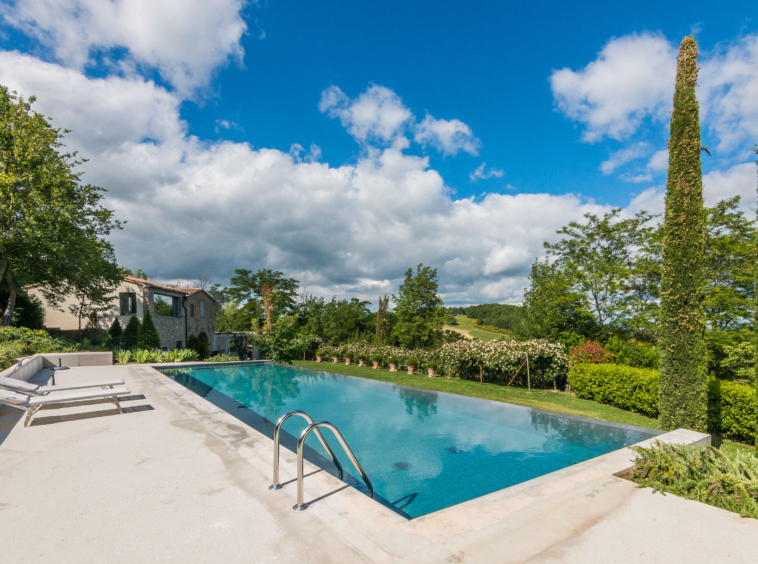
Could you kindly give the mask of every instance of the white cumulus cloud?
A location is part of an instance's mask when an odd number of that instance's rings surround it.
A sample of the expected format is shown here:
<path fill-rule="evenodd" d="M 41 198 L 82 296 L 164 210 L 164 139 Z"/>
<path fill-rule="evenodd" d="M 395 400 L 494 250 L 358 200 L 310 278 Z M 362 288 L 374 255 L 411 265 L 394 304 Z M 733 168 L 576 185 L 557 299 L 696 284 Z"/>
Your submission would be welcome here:
<path fill-rule="evenodd" d="M 369 88 L 356 99 L 352 100 L 337 86 L 332 86 L 323 91 L 319 106 L 319 110 L 334 118 L 338 118 L 352 136 L 359 142 L 368 142 L 372 141 L 391 142 L 402 136 L 409 122 L 413 117 L 411 112 L 403 103 L 399 96 L 386 87 L 375 85 Z"/>
<path fill-rule="evenodd" d="M 504 171 L 499 169 L 491 168 L 487 169 L 486 162 L 483 163 L 468 175 L 472 183 L 480 179 L 488 179 L 494 177 L 500 178 L 504 176 Z M 510 184 L 508 188 L 512 188 Z"/>
<path fill-rule="evenodd" d="M 247 0 L 119 0 L 15 0 L 0 9 L 6 21 L 52 50 L 56 59 L 69 66 L 82 70 L 97 54 L 126 70 L 135 65 L 157 70 L 163 78 L 181 92 L 187 94 L 207 84 L 214 70 L 231 59 L 241 64 L 244 54 L 240 40 L 247 27 L 240 14 Z M 126 54 L 114 55 L 124 49 Z"/>
<path fill-rule="evenodd" d="M 611 154 L 608 160 L 601 162 L 600 169 L 604 175 L 612 174 L 617 168 L 637 159 L 644 157 L 649 153 L 649 144 L 645 142 L 640 142 L 619 150 Z"/>
<path fill-rule="evenodd" d="M 702 66 L 698 95 L 702 102 L 702 121 L 717 134 L 720 140 L 720 148 L 727 150 L 746 140 L 755 142 L 758 131 L 758 34 L 753 34 L 739 40 L 716 52 L 714 56 L 706 59 Z"/>
<path fill-rule="evenodd" d="M 675 72 L 676 49 L 663 35 L 644 32 L 611 39 L 600 52 L 597 59 L 577 71 L 566 68 L 554 71 L 549 79 L 557 107 L 572 119 L 586 125 L 582 136 L 585 141 L 593 142 L 605 137 L 624 139 L 633 133 L 645 117 L 652 116 L 661 121 L 665 120 L 673 95 Z"/>
<path fill-rule="evenodd" d="M 589 211 L 600 213 L 605 208 L 571 195 L 557 196 L 546 194 L 487 195 L 483 198 L 454 200 L 441 175 L 429 165 L 428 158 L 408 155 L 394 145 L 368 152 L 354 164 L 335 166 L 317 161 L 318 147 L 312 146 L 308 154 L 295 143 L 290 153 L 228 141 L 206 142 L 188 134 L 179 114 L 180 98 L 149 81 L 133 78 L 88 78 L 79 71 L 12 52 L 0 52 L 0 82 L 26 95 L 38 95 L 37 110 L 74 131 L 65 138 L 68 146 L 91 160 L 84 166 L 87 181 L 107 188 L 107 204 L 127 226 L 112 236 L 120 263 L 133 269 L 141 268 L 161 280 L 192 279 L 199 272 L 211 271 L 218 282 L 226 283 L 235 268 L 275 268 L 295 277 L 311 292 L 323 295 L 358 296 L 371 300 L 396 288 L 406 268 L 422 262 L 439 268 L 442 293 L 451 304 L 487 300 L 519 301 L 531 259 L 542 253 L 542 240 L 555 238 L 555 229 Z"/>
<path fill-rule="evenodd" d="M 414 140 L 423 145 L 430 145 L 436 148 L 444 155 L 455 155 L 461 151 L 477 156 L 481 143 L 473 134 L 469 126 L 457 119 L 450 120 L 436 119 L 427 113 L 423 121 L 416 125 Z"/>

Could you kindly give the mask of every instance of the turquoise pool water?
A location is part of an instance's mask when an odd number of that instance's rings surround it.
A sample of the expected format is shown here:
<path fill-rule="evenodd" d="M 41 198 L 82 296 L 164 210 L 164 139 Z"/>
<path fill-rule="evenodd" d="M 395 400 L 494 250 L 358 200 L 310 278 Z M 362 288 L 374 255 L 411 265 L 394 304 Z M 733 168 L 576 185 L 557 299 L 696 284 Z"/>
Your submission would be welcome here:
<path fill-rule="evenodd" d="M 410 519 L 421 516 L 525 481 L 658 435 L 658 431 L 557 414 L 502 403 L 422 390 L 375 381 L 274 364 L 253 366 L 206 367 L 162 371 L 178 382 L 271 437 L 275 423 L 282 414 L 292 410 L 304 410 L 315 420 L 327 420 L 338 427 L 373 483 L 377 499 Z M 348 458 L 329 430 L 323 430 L 324 435 L 342 463 L 349 483 L 366 492 Z M 306 458 L 333 474 L 334 467 L 312 432 L 307 441 Z M 307 424 L 303 418 L 289 418 L 283 426 L 282 446 L 294 451 L 295 439 Z"/>

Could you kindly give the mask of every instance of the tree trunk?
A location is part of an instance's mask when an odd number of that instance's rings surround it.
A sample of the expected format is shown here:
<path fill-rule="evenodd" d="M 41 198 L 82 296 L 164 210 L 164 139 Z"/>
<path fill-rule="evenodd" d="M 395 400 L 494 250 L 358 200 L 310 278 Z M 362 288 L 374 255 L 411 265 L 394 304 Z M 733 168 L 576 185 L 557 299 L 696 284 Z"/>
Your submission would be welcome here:
<path fill-rule="evenodd" d="M 8 265 L 8 259 L 6 256 L 0 264 L 0 279 L 1 281 L 5 273 L 5 271 Z"/>
<path fill-rule="evenodd" d="M 9 289 L 9 295 L 2 322 L 2 326 L 6 327 L 10 326 L 14 310 L 17 293 L 15 283 L 13 279 L 11 266 L 8 263 L 5 270 L 5 276 Z"/>

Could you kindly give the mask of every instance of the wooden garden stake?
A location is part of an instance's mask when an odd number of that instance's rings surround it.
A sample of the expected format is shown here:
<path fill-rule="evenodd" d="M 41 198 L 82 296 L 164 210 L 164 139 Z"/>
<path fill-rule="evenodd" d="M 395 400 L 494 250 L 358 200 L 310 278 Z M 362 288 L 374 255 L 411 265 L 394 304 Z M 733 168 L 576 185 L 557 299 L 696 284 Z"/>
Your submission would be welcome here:
<path fill-rule="evenodd" d="M 531 393 L 530 386 L 530 376 L 529 363 L 528 354 L 527 352 L 526 359 L 527 370 L 528 382 L 528 393 Z"/>

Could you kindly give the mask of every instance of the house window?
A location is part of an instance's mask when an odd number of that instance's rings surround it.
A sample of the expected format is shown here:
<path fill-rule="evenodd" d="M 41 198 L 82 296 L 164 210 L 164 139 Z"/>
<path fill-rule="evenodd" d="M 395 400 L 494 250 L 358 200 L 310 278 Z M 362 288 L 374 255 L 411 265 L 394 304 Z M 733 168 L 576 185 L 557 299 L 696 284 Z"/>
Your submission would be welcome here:
<path fill-rule="evenodd" d="M 180 317 L 180 309 L 181 301 L 179 297 L 156 294 L 153 296 L 154 316 L 176 317 Z"/>
<path fill-rule="evenodd" d="M 137 314 L 137 298 L 136 293 L 119 293 L 120 311 L 120 315 Z"/>
<path fill-rule="evenodd" d="M 200 316 L 201 318 L 204 317 L 204 302 L 202 299 L 200 302 Z"/>
<path fill-rule="evenodd" d="M 194 319 L 194 304 L 190 304 L 190 317 L 193 317 Z"/>
<path fill-rule="evenodd" d="M 176 340 L 175 347 L 177 349 L 182 349 L 182 340 Z"/>

